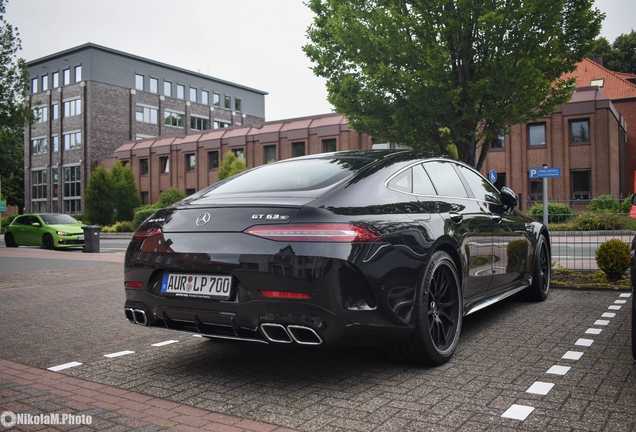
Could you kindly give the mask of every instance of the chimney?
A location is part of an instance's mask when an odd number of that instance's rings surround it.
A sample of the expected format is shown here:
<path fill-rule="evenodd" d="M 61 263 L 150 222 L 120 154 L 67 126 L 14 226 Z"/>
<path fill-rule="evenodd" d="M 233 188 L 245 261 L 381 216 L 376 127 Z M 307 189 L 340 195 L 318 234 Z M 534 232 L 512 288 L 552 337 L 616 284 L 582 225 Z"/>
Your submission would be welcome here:
<path fill-rule="evenodd" d="M 600 65 L 601 66 L 603 66 L 603 61 L 602 57 L 595 57 L 592 59 L 590 59 L 594 62 Z"/>

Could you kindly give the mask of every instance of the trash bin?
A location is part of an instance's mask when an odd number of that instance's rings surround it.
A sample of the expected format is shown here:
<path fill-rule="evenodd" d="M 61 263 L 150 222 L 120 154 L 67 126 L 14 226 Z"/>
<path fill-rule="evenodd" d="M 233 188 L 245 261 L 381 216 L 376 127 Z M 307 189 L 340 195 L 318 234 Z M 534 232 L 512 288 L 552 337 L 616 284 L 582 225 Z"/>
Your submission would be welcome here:
<path fill-rule="evenodd" d="M 88 225 L 82 227 L 84 234 L 84 243 L 85 241 L 83 252 L 94 253 L 100 253 L 100 235 L 101 227 L 93 225 Z"/>

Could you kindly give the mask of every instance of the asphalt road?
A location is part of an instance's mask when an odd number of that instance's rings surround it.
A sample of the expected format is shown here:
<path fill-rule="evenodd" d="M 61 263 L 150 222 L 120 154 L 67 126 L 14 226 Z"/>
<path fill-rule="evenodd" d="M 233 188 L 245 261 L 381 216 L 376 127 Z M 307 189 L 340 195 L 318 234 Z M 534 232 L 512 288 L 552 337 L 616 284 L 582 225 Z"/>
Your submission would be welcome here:
<path fill-rule="evenodd" d="M 512 430 L 516 429 L 545 430 L 636 431 L 636 366 L 630 354 L 630 313 L 628 291 L 579 291 L 555 289 L 544 303 L 530 303 L 517 296 L 466 318 L 458 350 L 449 364 L 433 369 L 394 362 L 377 348 L 330 350 L 309 347 L 273 346 L 236 342 L 220 342 L 157 329 L 150 329 L 129 324 L 124 316 L 122 253 L 93 254 L 25 248 L 12 249 L 0 248 L 0 314 L 1 318 L 0 358 L 44 369 L 72 362 L 82 363 L 61 373 L 228 415 L 265 422 L 301 431 L 331 431 Z"/>

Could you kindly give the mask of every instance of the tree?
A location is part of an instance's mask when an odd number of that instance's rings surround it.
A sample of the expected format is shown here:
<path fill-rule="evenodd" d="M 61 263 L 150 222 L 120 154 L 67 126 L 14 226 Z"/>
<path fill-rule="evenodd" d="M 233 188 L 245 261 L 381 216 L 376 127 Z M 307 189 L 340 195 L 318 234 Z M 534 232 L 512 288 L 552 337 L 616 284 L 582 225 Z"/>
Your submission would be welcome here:
<path fill-rule="evenodd" d="M 134 210 L 141 205 L 141 203 L 133 172 L 129 165 L 123 166 L 120 160 L 117 160 L 110 170 L 111 180 L 114 188 L 113 203 L 116 221 L 132 221 L 134 217 Z"/>
<path fill-rule="evenodd" d="M 114 218 L 114 190 L 112 177 L 101 163 L 90 175 L 85 194 L 85 201 L 86 217 L 94 224 L 105 226 L 111 225 Z"/>
<path fill-rule="evenodd" d="M 572 71 L 588 52 L 592 41 L 599 33 L 603 14 L 592 6 L 593 0 L 558 0 L 547 2 L 539 0 L 481 1 L 454 0 L 308 0 L 308 6 L 316 15 L 307 32 L 310 42 L 303 49 L 313 63 L 314 74 L 327 79 L 328 98 L 338 112 L 346 115 L 351 126 L 358 132 L 365 132 L 381 140 L 406 144 L 414 148 L 445 152 L 449 144 L 456 144 L 459 159 L 480 169 L 493 140 L 510 125 L 526 122 L 547 114 L 570 99 L 575 81 L 560 78 L 564 73 Z"/>
<path fill-rule="evenodd" d="M 23 180 L 24 152 L 24 127 L 34 119 L 34 114 L 30 108 L 26 106 L 25 102 L 29 86 L 29 77 L 25 61 L 16 55 L 17 51 L 21 49 L 21 42 L 18 31 L 4 20 L 6 0 L 0 0 L 0 162 L 0 180 L 3 190 L 3 197 L 7 198 L 8 204 L 13 205 L 23 206 L 24 189 L 19 187 Z"/>
<path fill-rule="evenodd" d="M 603 66 L 613 71 L 634 74 L 636 74 L 636 31 L 632 30 L 629 34 L 622 34 L 616 38 L 614 42 L 610 45 L 609 41 L 603 37 L 598 38 L 594 42 L 590 57 L 600 57 L 603 61 Z"/>
<path fill-rule="evenodd" d="M 182 191 L 176 188 L 169 188 L 160 193 L 158 202 L 155 205 L 158 209 L 167 207 L 187 197 Z"/>
<path fill-rule="evenodd" d="M 245 159 L 237 157 L 232 151 L 228 151 L 223 155 L 223 159 L 221 165 L 218 170 L 218 179 L 223 180 L 234 175 L 246 170 Z"/>

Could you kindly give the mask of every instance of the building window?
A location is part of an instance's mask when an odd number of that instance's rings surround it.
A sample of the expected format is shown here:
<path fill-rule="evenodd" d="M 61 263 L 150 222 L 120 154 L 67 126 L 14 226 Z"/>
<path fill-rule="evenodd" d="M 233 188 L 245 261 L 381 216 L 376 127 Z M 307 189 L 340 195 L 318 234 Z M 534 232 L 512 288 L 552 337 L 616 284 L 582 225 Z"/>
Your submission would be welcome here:
<path fill-rule="evenodd" d="M 537 146 L 546 145 L 546 136 L 545 123 L 535 124 L 528 125 L 528 142 L 530 146 Z"/>
<path fill-rule="evenodd" d="M 170 172 L 170 161 L 168 156 L 162 156 L 158 158 L 160 163 L 161 174 L 166 174 Z"/>
<path fill-rule="evenodd" d="M 292 145 L 292 157 L 296 157 L 303 156 L 306 154 L 305 146 L 305 142 L 293 142 Z"/>
<path fill-rule="evenodd" d="M 158 93 L 158 80 L 157 78 L 153 78 L 151 77 L 149 81 L 150 85 L 150 89 L 149 87 L 150 92 L 155 94 Z"/>
<path fill-rule="evenodd" d="M 56 88 L 59 87 L 59 72 L 53 72 L 52 75 L 52 88 Z"/>
<path fill-rule="evenodd" d="M 187 197 L 188 196 L 193 195 L 195 193 L 195 189 L 189 188 L 190 189 L 186 189 L 185 193 Z"/>
<path fill-rule="evenodd" d="M 64 70 L 63 71 L 63 85 L 65 85 L 65 86 L 70 84 L 70 69 L 66 69 Z"/>
<path fill-rule="evenodd" d="M 209 119 L 200 117 L 191 116 L 191 121 L 190 128 L 193 130 L 205 130 L 209 129 Z"/>
<path fill-rule="evenodd" d="M 43 123 L 48 121 L 48 109 L 45 105 L 41 107 L 37 107 L 33 110 L 36 117 L 36 122 L 39 123 Z"/>
<path fill-rule="evenodd" d="M 165 110 L 164 115 L 164 123 L 169 126 L 171 126 L 183 128 L 185 123 L 185 115 L 181 113 L 174 112 Z"/>
<path fill-rule="evenodd" d="M 197 89 L 195 88 L 190 87 L 190 95 L 189 97 L 191 102 L 197 102 Z"/>
<path fill-rule="evenodd" d="M 264 156 L 264 163 L 268 163 L 275 162 L 276 160 L 276 146 L 274 145 L 263 146 Z"/>
<path fill-rule="evenodd" d="M 144 192 L 140 192 L 140 197 L 142 206 L 143 205 L 148 205 L 149 203 L 149 192 L 145 191 Z"/>
<path fill-rule="evenodd" d="M 186 155 L 185 156 L 185 164 L 186 172 L 191 172 L 195 170 L 196 166 L 196 155 L 194 154 L 188 154 Z"/>
<path fill-rule="evenodd" d="M 172 95 L 172 83 L 168 81 L 164 81 L 164 95 L 168 97 L 171 97 Z"/>
<path fill-rule="evenodd" d="M 145 159 L 139 159 L 139 171 L 140 175 L 148 175 L 149 171 L 149 162 L 147 158 L 143 158 Z"/>
<path fill-rule="evenodd" d="M 63 109 L 64 117 L 70 117 L 78 115 L 82 114 L 81 113 L 81 99 L 77 99 L 75 100 L 67 101 L 63 103 Z"/>
<path fill-rule="evenodd" d="M 81 146 L 81 132 L 71 132 L 73 133 L 68 133 L 63 135 L 64 143 L 64 149 L 66 150 L 79 149 Z"/>
<path fill-rule="evenodd" d="M 213 93 L 213 106 L 220 107 L 220 95 L 216 93 Z"/>
<path fill-rule="evenodd" d="M 149 107 L 138 105 L 136 107 L 136 120 L 139 122 L 149 123 L 154 124 L 158 124 L 158 109 L 156 108 Z"/>
<path fill-rule="evenodd" d="M 32 171 L 32 177 L 31 181 L 32 191 L 32 200 L 46 200 L 47 196 L 48 184 L 47 177 L 47 173 L 46 168 L 42 170 L 38 170 Z"/>
<path fill-rule="evenodd" d="M 237 98 L 235 98 L 235 110 L 240 112 L 241 110 L 241 99 Z"/>
<path fill-rule="evenodd" d="M 47 138 L 39 138 L 35 139 L 32 139 L 32 154 L 35 155 L 42 154 L 46 154 L 48 150 L 47 146 L 48 148 Z"/>
<path fill-rule="evenodd" d="M 334 152 L 337 150 L 336 139 L 325 139 L 327 140 L 322 140 L 323 148 L 323 152 Z"/>
<path fill-rule="evenodd" d="M 491 149 L 504 149 L 505 147 L 505 135 L 503 131 L 500 131 L 497 137 L 492 139 L 491 140 Z"/>
<path fill-rule="evenodd" d="M 217 169 L 219 166 L 219 152 L 217 151 L 212 151 L 208 152 L 208 169 L 211 170 Z"/>
<path fill-rule="evenodd" d="M 230 123 L 219 120 L 215 120 L 214 123 L 214 129 L 225 128 L 230 127 Z"/>
<path fill-rule="evenodd" d="M 52 212 L 57 212 L 58 211 L 57 206 L 57 198 L 59 191 L 58 183 L 59 181 L 58 172 L 58 168 L 52 168 L 51 171 L 51 197 L 54 202 L 52 208 L 53 206 Z"/>
<path fill-rule="evenodd" d="M 591 170 L 586 169 L 584 170 L 571 170 L 571 176 L 572 194 L 574 199 L 580 198 L 581 199 L 591 199 Z"/>
<path fill-rule="evenodd" d="M 497 189 L 497 190 L 501 191 L 501 188 L 505 186 L 506 186 L 506 173 L 497 173 L 497 179 L 494 185 Z"/>
<path fill-rule="evenodd" d="M 202 90 L 201 95 L 201 103 L 205 105 L 208 105 L 209 103 L 209 93 L 208 91 Z"/>
<path fill-rule="evenodd" d="M 177 84 L 177 98 L 180 99 L 184 99 L 185 97 L 185 89 L 184 85 Z"/>
<path fill-rule="evenodd" d="M 76 66 L 74 71 L 75 75 L 75 81 L 76 83 L 81 81 L 82 79 L 82 66 L 80 65 L 78 66 Z"/>
<path fill-rule="evenodd" d="M 37 86 L 38 80 L 37 78 L 33 78 L 31 81 L 31 91 L 33 94 L 37 93 Z"/>
<path fill-rule="evenodd" d="M 41 81 L 42 85 L 41 90 L 44 91 L 48 90 L 48 75 L 45 75 L 41 77 Z"/>
<path fill-rule="evenodd" d="M 570 143 L 590 143 L 589 126 L 589 119 L 585 119 L 581 120 L 570 120 Z"/>
<path fill-rule="evenodd" d="M 232 151 L 237 158 L 240 158 L 245 159 L 244 149 L 242 148 L 238 148 L 240 149 L 232 149 Z"/>
<path fill-rule="evenodd" d="M 81 213 L 81 166 L 63 167 L 63 190 L 64 194 L 63 198 L 64 202 L 64 213 L 69 213 L 74 214 Z"/>
<path fill-rule="evenodd" d="M 52 152 L 57 152 L 59 149 L 59 138 L 57 135 L 53 135 L 55 136 L 52 136 Z"/>
<path fill-rule="evenodd" d="M 225 96 L 224 99 L 224 108 L 229 109 L 231 109 L 231 97 L 229 96 Z"/>
<path fill-rule="evenodd" d="M 529 194 L 528 198 L 530 201 L 539 200 L 543 199 L 543 183 L 542 179 L 531 178 L 529 181 Z"/>
<path fill-rule="evenodd" d="M 138 90 L 143 91 L 144 89 L 144 76 L 139 74 L 135 74 L 135 88 Z"/>
<path fill-rule="evenodd" d="M 52 120 L 57 120 L 59 117 L 59 104 L 53 104 L 52 107 Z"/>
<path fill-rule="evenodd" d="M 596 86 L 601 88 L 604 87 L 604 78 L 599 78 L 601 79 L 592 79 L 590 82 L 590 86 Z"/>

